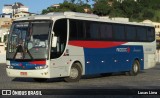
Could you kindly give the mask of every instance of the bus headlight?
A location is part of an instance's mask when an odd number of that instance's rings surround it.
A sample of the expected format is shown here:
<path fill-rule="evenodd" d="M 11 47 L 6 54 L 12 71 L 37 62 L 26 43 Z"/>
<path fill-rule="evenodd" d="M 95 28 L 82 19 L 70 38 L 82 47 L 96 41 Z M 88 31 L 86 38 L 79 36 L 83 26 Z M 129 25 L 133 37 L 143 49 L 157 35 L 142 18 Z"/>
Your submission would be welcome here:
<path fill-rule="evenodd" d="M 48 68 L 48 65 L 44 65 L 46 66 L 37 66 L 34 68 L 38 70 L 39 69 L 43 69 Z"/>

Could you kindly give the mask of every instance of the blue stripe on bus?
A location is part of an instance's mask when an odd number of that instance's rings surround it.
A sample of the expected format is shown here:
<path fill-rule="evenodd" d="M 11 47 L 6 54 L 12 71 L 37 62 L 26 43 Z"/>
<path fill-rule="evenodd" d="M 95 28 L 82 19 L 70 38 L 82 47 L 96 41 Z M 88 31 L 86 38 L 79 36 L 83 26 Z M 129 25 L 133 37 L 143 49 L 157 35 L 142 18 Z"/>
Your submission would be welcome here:
<path fill-rule="evenodd" d="M 116 72 L 127 71 L 131 70 L 132 66 L 133 63 L 136 58 L 139 59 L 141 67 L 140 65 L 140 68 L 141 70 L 144 69 L 144 62 L 143 47 L 141 46 L 116 46 L 118 47 L 106 48 L 84 48 L 85 60 L 85 74 L 94 74 L 103 73 Z"/>
<path fill-rule="evenodd" d="M 39 61 L 34 61 L 26 62 L 28 61 L 24 62 L 22 61 L 20 62 L 12 60 L 11 59 L 10 63 L 14 70 L 15 69 L 21 69 L 26 70 L 35 69 L 35 67 L 41 66 L 45 66 L 46 65 L 46 61 L 45 60 Z"/>

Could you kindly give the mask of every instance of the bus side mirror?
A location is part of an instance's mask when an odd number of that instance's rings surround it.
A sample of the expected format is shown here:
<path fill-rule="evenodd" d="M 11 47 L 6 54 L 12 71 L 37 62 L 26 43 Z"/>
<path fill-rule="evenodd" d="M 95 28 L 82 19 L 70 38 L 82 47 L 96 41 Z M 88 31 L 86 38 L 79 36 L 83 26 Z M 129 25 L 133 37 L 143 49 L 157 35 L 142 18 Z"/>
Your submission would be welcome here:
<path fill-rule="evenodd" d="M 57 37 L 55 36 L 53 36 L 52 43 L 52 47 L 56 47 L 57 43 Z"/>

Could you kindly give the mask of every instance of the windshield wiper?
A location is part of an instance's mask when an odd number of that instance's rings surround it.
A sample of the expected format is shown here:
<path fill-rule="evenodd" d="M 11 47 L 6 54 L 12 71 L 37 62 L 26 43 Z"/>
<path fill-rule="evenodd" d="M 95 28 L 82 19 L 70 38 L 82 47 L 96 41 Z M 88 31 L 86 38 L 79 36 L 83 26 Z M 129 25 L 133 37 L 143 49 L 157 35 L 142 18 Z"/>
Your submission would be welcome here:
<path fill-rule="evenodd" d="M 20 52 L 24 54 L 22 55 L 23 57 L 22 56 L 23 60 L 25 57 L 25 53 L 28 53 L 32 60 L 34 60 L 33 56 L 31 54 L 28 49 L 27 47 L 25 51 L 24 47 L 22 45 L 18 45 L 16 51 L 16 52 L 13 57 L 14 60 L 16 56 L 18 52 Z"/>
<path fill-rule="evenodd" d="M 33 61 L 34 59 L 29 50 L 28 49 L 27 47 L 26 50 L 26 54 L 27 52 Z M 24 52 L 25 54 L 25 51 Z"/>

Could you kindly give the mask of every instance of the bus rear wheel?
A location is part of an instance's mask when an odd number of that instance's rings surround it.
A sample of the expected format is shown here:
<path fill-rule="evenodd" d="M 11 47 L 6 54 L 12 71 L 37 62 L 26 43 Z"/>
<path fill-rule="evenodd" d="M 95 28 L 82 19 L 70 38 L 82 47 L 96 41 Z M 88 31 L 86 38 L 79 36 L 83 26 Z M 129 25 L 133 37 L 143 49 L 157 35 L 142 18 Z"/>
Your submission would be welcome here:
<path fill-rule="evenodd" d="M 132 66 L 131 72 L 130 70 L 128 74 L 131 76 L 135 76 L 139 73 L 140 69 L 140 64 L 138 60 L 135 60 Z"/>
<path fill-rule="evenodd" d="M 64 80 L 67 82 L 75 82 L 79 81 L 82 75 L 82 71 L 79 65 L 75 63 L 74 63 L 71 68 L 70 71 L 70 76 L 69 77 L 65 77 Z"/>

